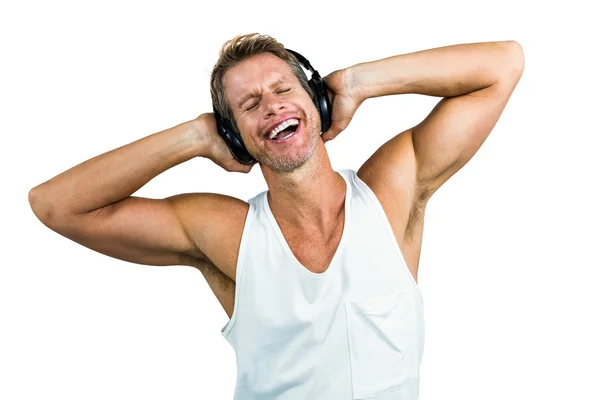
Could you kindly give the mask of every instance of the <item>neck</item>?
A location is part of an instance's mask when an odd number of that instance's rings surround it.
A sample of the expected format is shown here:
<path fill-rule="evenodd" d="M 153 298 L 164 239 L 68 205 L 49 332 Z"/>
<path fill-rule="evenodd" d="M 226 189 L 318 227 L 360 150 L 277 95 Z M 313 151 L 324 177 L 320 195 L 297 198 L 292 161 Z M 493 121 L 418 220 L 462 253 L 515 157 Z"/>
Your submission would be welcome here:
<path fill-rule="evenodd" d="M 269 189 L 268 198 L 270 207 L 277 220 L 301 229 L 311 230 L 318 229 L 324 232 L 335 221 L 339 218 L 344 206 L 346 189 L 344 180 L 338 173 L 333 170 L 323 142 L 319 141 L 314 154 L 304 165 L 289 173 L 283 173 L 260 165 Z"/>

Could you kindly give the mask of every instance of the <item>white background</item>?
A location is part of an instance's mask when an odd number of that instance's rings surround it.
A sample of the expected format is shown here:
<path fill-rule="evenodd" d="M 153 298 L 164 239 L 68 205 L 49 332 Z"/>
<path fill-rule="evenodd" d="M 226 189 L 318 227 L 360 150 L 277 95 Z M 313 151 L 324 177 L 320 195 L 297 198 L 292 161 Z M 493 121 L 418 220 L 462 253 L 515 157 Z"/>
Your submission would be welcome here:
<path fill-rule="evenodd" d="M 38 221 L 28 205 L 29 189 L 90 158 L 210 111 L 209 76 L 222 44 L 238 33 L 266 32 L 308 58 L 321 75 L 358 63 L 449 44 L 515 39 L 523 45 L 526 61 L 524 74 L 495 129 L 475 157 L 434 195 L 427 207 L 419 280 L 425 298 L 426 336 L 421 385 L 421 400 L 454 399 L 600 399 L 599 255 L 598 129 L 598 31 L 593 11 L 582 2 L 472 1 L 395 2 L 369 1 L 356 5 L 312 1 L 298 2 L 151 2 L 111 1 L 96 2 L 38 1 L 3 2 L 0 9 L 0 108 L 2 204 L 0 278 L 0 399 L 232 399 L 236 374 L 234 352 L 219 332 L 228 319 L 198 270 L 183 266 L 155 267 L 131 264 L 96 253 L 51 231 Z M 334 168 L 358 168 L 386 140 L 423 120 L 439 99 L 407 94 L 369 100 L 361 106 L 348 129 L 327 145 Z M 246 200 L 267 187 L 257 167 L 249 175 L 228 173 L 205 159 L 194 159 L 161 174 L 135 194 L 158 199 L 182 192 L 218 192 Z"/>

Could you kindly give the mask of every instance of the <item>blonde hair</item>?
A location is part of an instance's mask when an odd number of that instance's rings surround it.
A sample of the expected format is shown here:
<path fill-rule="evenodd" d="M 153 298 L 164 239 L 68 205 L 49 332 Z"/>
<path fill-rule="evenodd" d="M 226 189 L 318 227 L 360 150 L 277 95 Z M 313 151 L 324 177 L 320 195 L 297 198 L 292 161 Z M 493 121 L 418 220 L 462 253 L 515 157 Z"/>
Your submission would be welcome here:
<path fill-rule="evenodd" d="M 314 101 L 314 95 L 308 84 L 308 79 L 304 71 L 296 58 L 286 50 L 284 46 L 276 40 L 270 36 L 257 33 L 251 33 L 249 34 L 239 35 L 228 41 L 221 48 L 218 59 L 212 70 L 210 82 L 210 89 L 213 106 L 216 111 L 224 118 L 230 121 L 235 129 L 239 132 L 230 104 L 225 94 L 224 78 L 227 71 L 247 59 L 259 54 L 266 53 L 270 53 L 284 60 L 290 67 L 293 73 L 297 78 L 302 86 Z"/>

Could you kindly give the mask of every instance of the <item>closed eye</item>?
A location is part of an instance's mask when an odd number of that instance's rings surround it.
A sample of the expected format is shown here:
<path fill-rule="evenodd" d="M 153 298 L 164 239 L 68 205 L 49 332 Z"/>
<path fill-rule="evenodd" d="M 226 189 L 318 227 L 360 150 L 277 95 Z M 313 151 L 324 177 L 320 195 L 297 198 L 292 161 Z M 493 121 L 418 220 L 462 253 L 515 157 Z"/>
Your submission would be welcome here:
<path fill-rule="evenodd" d="M 250 107 L 245 110 L 248 111 L 249 111 L 256 107 L 259 103 L 256 103 L 250 106 Z M 287 89 L 278 91 L 277 93 L 279 94 L 288 92 L 292 89 L 289 88 Z"/>

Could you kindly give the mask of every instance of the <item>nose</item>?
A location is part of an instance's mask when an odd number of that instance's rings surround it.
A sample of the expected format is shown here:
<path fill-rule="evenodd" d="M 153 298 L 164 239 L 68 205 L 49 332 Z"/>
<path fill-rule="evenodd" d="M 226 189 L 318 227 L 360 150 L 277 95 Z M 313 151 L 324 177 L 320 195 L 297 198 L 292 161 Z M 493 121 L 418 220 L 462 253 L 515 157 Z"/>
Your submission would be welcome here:
<path fill-rule="evenodd" d="M 268 92 L 263 94 L 263 99 L 262 99 L 264 107 L 265 113 L 265 118 L 270 116 L 278 113 L 284 110 L 285 106 L 281 98 L 277 95 L 273 93 Z"/>

